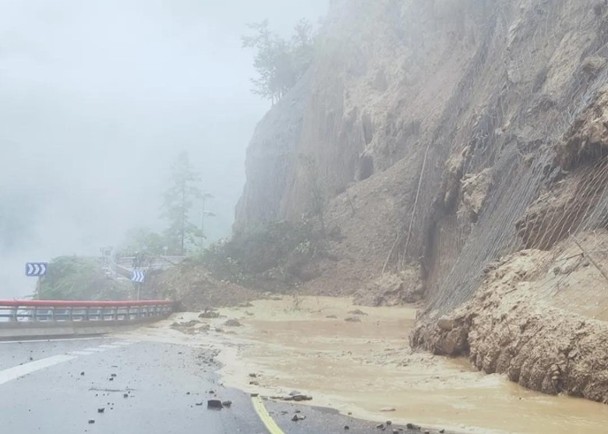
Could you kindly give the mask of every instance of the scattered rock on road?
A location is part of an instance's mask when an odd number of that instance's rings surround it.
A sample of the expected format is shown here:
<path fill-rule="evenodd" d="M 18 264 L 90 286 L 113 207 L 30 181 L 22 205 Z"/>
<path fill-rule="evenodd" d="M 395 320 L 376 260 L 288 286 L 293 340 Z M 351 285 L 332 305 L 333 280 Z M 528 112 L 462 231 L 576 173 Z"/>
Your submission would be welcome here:
<path fill-rule="evenodd" d="M 225 407 L 231 407 L 232 403 L 232 401 L 228 400 L 224 400 L 226 401 L 222 401 L 222 406 Z"/>
<path fill-rule="evenodd" d="M 271 396 L 271 399 L 277 400 L 288 401 L 297 401 L 295 402 L 313 400 L 312 396 L 307 395 L 303 394 L 300 392 L 296 391 L 292 391 L 289 395 L 277 396 Z M 296 413 L 300 412 L 296 409 Z"/>
<path fill-rule="evenodd" d="M 208 409 L 221 410 L 223 407 L 222 402 L 219 400 L 208 400 L 207 403 L 207 407 Z"/>
<path fill-rule="evenodd" d="M 214 310 L 214 309 L 207 308 L 197 316 L 200 318 L 204 318 L 209 319 L 217 318 L 220 316 L 219 313 Z"/>
<path fill-rule="evenodd" d="M 361 309 L 358 309 L 350 311 L 347 313 L 354 315 L 369 315 L 365 312 L 360 310 Z"/>
<path fill-rule="evenodd" d="M 298 394 L 291 396 L 292 400 L 297 402 L 301 401 L 305 401 L 312 400 L 312 397 L 307 395 L 301 394 Z"/>
<path fill-rule="evenodd" d="M 223 323 L 227 327 L 239 327 L 243 325 L 236 319 L 229 319 Z"/>
<path fill-rule="evenodd" d="M 344 321 L 349 322 L 361 322 L 361 319 L 359 317 L 353 316 L 352 317 L 348 317 L 344 319 Z"/>

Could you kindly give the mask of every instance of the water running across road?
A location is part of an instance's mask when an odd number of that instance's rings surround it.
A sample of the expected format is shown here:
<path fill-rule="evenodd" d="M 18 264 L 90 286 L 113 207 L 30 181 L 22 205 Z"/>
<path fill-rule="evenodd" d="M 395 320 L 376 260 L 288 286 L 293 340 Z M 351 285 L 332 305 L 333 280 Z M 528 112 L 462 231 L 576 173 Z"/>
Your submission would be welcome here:
<path fill-rule="evenodd" d="M 313 396 L 312 405 L 332 407 L 358 417 L 381 421 L 389 419 L 398 423 L 414 422 L 425 425 L 471 432 L 565 433 L 580 432 L 604 432 L 608 418 L 608 406 L 585 400 L 560 396 L 548 396 L 524 389 L 499 375 L 486 375 L 472 369 L 466 360 L 438 357 L 425 353 L 414 353 L 409 348 L 407 338 L 415 319 L 415 309 L 411 307 L 372 308 L 353 306 L 350 300 L 322 297 L 287 298 L 257 301 L 251 306 L 220 311 L 226 317 L 210 320 L 211 331 L 193 332 L 180 338 L 194 345 L 198 342 L 213 343 L 220 351 L 219 359 L 225 364 L 221 372 L 227 385 L 266 395 L 284 395 L 295 389 Z M 157 336 L 180 336 L 175 330 L 168 330 L 172 320 L 153 328 L 145 329 Z M 224 324 L 229 317 L 237 319 L 244 325 L 240 327 L 228 327 Z M 196 319 L 197 314 L 179 314 L 181 322 Z"/>

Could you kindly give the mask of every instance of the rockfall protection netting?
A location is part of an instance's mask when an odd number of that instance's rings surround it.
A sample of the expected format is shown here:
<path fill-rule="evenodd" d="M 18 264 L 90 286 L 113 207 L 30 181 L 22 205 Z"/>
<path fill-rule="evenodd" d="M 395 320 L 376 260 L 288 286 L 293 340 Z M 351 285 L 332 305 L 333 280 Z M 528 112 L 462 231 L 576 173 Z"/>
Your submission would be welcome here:
<path fill-rule="evenodd" d="M 491 55 L 500 56 L 504 54 L 503 42 L 494 34 L 503 34 L 507 21 L 500 17 L 500 10 L 488 28 L 475 58 L 443 116 L 442 128 L 431 143 L 421 150 L 420 180 L 411 209 L 405 217 L 404 228 L 396 242 L 399 246 L 395 261 L 402 266 L 409 261 L 421 260 L 423 269 L 434 265 L 424 264 L 430 258 L 442 257 L 441 263 L 434 264 L 436 280 L 430 279 L 427 294 L 431 307 L 445 312 L 469 299 L 482 280 L 484 268 L 491 262 L 522 249 L 550 249 L 562 240 L 583 238 L 581 256 L 588 256 L 606 270 L 606 238 L 598 235 L 608 229 L 608 144 L 581 143 L 573 150 L 563 144 L 578 128 L 582 128 L 608 80 L 608 72 L 605 68 L 591 79 L 580 74 L 572 77 L 558 99 L 547 100 L 543 95 L 521 95 L 521 90 L 509 80 L 498 82 L 485 110 L 471 119 L 469 125 L 463 126 L 460 114 L 474 101 L 478 79 L 482 77 Z M 459 173 L 458 183 L 464 174 L 478 173 L 487 168 L 491 169 L 492 179 L 482 210 L 470 226 L 459 224 L 455 205 L 437 199 L 437 193 L 446 177 L 445 171 L 435 170 L 463 147 L 458 131 L 468 130 L 470 139 Z M 551 16 L 547 15 L 532 31 L 528 54 L 515 61 L 515 70 L 520 66 L 524 75 L 527 61 L 533 65 L 535 53 L 548 37 L 540 32 L 550 33 Z M 600 35 L 593 51 L 587 50 L 587 55 L 608 56 L 606 35 Z M 511 119 L 511 129 L 520 131 L 533 129 L 525 138 L 501 129 L 507 119 Z M 441 143 L 454 143 L 451 147 Z"/>

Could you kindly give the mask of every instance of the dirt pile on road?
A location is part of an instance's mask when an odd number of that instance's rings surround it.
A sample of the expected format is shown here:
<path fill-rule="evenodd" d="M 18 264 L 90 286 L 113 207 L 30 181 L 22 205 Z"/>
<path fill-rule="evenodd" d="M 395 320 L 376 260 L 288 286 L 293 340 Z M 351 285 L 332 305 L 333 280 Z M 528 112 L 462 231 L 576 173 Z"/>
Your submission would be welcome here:
<path fill-rule="evenodd" d="M 216 279 L 204 266 L 185 262 L 152 278 L 151 282 L 147 283 L 147 290 L 161 297 L 179 301 L 184 309 L 191 310 L 203 309 L 211 307 L 235 306 L 251 300 L 263 298 L 261 293 L 230 282 Z"/>
<path fill-rule="evenodd" d="M 385 273 L 371 282 L 365 287 L 356 292 L 353 300 L 357 304 L 372 306 L 395 306 L 407 303 L 415 303 L 421 301 L 424 295 L 424 287 L 419 275 L 419 271 L 414 268 L 410 268 L 398 273 Z"/>
<path fill-rule="evenodd" d="M 605 293 L 608 282 L 593 262 L 599 265 L 605 263 L 604 253 L 593 251 L 589 260 L 575 242 L 567 241 L 557 246 L 553 251 L 527 250 L 519 252 L 488 268 L 484 282 L 474 298 L 464 306 L 449 314 L 419 326 L 412 335 L 412 344 L 442 355 L 468 356 L 474 366 L 487 373 L 504 373 L 511 380 L 531 389 L 551 394 L 563 393 L 608 403 L 608 324 L 605 320 L 608 314 L 608 304 Z M 598 247 L 600 241 L 608 243 L 608 232 L 588 234 L 579 243 L 586 253 Z M 586 301 L 578 300 L 576 294 L 579 290 L 585 293 L 578 295 Z"/>

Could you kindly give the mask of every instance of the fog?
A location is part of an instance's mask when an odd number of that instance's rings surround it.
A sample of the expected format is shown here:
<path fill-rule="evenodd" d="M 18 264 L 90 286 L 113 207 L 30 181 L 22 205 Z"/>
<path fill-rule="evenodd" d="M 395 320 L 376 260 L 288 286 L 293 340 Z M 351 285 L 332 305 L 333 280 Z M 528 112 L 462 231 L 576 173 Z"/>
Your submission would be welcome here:
<path fill-rule="evenodd" d="M 46 261 L 63 254 L 96 255 L 102 246 L 119 244 L 128 228 L 143 226 L 157 230 L 163 228 L 159 216 L 163 190 L 169 181 L 171 164 L 181 151 L 189 152 L 193 165 L 202 174 L 203 190 L 215 196 L 207 207 L 217 215 L 206 222 L 210 239 L 229 236 L 235 204 L 244 184 L 245 149 L 256 123 L 269 107 L 269 103 L 250 93 L 253 52 L 241 48 L 241 35 L 247 32 L 247 24 L 268 18 L 272 29 L 286 36 L 301 17 L 315 22 L 326 12 L 327 0 L 294 1 L 276 0 L 237 1 L 185 0 L 0 0 L 0 259 L 0 299 L 30 294 L 36 282 L 23 276 L 25 261 Z"/>

